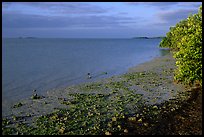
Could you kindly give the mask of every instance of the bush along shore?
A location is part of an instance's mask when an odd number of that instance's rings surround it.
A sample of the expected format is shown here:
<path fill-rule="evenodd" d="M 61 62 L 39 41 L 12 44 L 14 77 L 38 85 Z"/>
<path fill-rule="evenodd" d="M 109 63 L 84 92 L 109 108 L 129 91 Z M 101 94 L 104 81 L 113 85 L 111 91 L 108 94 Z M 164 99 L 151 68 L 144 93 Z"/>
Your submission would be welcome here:
<path fill-rule="evenodd" d="M 11 115 L 3 117 L 2 124 L 2 134 L 5 135 L 85 135 L 164 135 L 181 134 L 185 135 L 194 134 L 202 134 L 201 121 L 196 121 L 196 127 L 186 129 L 182 124 L 185 125 L 187 121 L 193 123 L 193 119 L 197 119 L 197 117 L 191 118 L 188 113 L 195 110 L 190 110 L 197 101 L 196 101 L 201 94 L 201 89 L 197 89 L 180 84 L 174 83 L 173 76 L 174 78 L 175 61 L 171 54 L 158 58 L 134 68 L 130 69 L 128 73 L 118 76 L 114 76 L 110 78 L 90 83 L 86 83 L 48 92 L 48 94 L 42 98 L 31 98 L 16 103 L 11 109 Z M 181 128 L 175 127 L 180 123 Z M 199 111 L 197 115 L 199 116 L 200 109 L 196 109 Z M 189 127 L 194 125 L 188 124 Z M 187 117 L 183 115 L 189 115 Z"/>

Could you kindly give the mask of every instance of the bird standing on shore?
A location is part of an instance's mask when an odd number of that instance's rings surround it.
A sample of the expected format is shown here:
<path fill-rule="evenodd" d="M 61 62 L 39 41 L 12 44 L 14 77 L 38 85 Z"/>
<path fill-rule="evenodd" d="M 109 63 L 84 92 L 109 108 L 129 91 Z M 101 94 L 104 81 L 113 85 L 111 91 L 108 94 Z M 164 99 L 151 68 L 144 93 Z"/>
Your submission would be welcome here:
<path fill-rule="evenodd" d="M 87 73 L 88 77 L 88 79 L 91 79 L 92 78 L 90 74 L 91 73 Z"/>

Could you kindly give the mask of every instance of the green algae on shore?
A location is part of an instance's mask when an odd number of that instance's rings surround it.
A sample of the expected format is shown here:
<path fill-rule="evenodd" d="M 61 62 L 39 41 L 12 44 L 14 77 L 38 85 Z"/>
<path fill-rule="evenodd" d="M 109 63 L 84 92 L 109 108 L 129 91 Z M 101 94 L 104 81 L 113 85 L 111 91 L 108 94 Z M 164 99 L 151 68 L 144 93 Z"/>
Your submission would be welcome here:
<path fill-rule="evenodd" d="M 15 114 L 13 117 L 21 117 L 19 119 L 5 118 L 3 119 L 2 126 L 3 134 L 17 134 L 40 135 L 58 135 L 62 134 L 69 135 L 100 135 L 107 134 L 111 135 L 118 134 L 116 135 L 137 134 L 156 134 L 152 132 L 158 125 L 162 117 L 179 109 L 181 103 L 189 98 L 188 92 L 185 92 L 185 86 L 181 85 L 177 85 L 173 83 L 173 75 L 174 61 L 170 55 L 156 59 L 157 63 L 153 65 L 149 62 L 150 65 L 146 64 L 144 71 L 133 71 L 126 74 L 95 82 L 69 87 L 59 92 L 52 92 L 52 95 L 46 98 L 41 99 L 37 102 L 33 101 L 18 108 L 21 112 L 21 116 L 16 116 L 15 112 L 17 108 L 13 111 Z M 30 124 L 24 115 L 30 111 L 25 109 L 28 104 L 35 108 L 38 104 L 45 104 L 37 107 L 41 107 L 41 111 L 47 113 L 34 113 L 39 110 L 35 110 L 33 115 L 30 119 Z M 52 106 L 52 110 L 48 108 Z M 51 105 L 56 105 L 55 108 Z"/>

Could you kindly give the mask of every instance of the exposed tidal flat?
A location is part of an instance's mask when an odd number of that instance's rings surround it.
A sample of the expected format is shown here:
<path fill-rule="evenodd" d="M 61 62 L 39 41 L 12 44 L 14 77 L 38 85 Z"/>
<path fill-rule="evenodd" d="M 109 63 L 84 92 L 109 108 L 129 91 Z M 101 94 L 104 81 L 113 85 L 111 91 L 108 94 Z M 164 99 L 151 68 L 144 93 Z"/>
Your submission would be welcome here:
<path fill-rule="evenodd" d="M 170 53 L 168 55 L 161 57 L 129 69 L 129 71 L 123 75 L 113 76 L 109 78 L 100 80 L 93 82 L 70 86 L 65 88 L 49 90 L 46 95 L 42 96 L 37 93 L 40 98 L 28 98 L 18 102 L 8 111 L 8 115 L 4 116 L 2 122 L 2 126 L 3 134 L 29 134 L 33 135 L 37 134 L 44 135 L 59 134 L 74 135 L 72 134 L 81 135 L 85 134 L 92 135 L 96 134 L 99 135 L 115 135 L 125 135 L 129 134 L 140 135 L 167 134 L 172 134 L 173 132 L 165 130 L 170 116 L 183 107 L 183 102 L 187 101 L 192 97 L 189 91 L 189 87 L 182 84 L 177 84 L 173 82 L 174 71 L 175 67 L 175 61 Z"/>

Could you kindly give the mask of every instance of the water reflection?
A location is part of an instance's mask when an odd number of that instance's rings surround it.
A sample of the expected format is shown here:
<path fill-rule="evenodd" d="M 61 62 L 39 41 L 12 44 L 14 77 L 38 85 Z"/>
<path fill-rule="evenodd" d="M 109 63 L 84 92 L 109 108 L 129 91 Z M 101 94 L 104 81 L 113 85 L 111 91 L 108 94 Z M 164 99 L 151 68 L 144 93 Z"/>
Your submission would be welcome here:
<path fill-rule="evenodd" d="M 162 48 L 158 51 L 160 51 L 160 55 L 163 56 L 168 55 L 166 54 L 170 53 L 170 49 L 168 48 Z"/>

